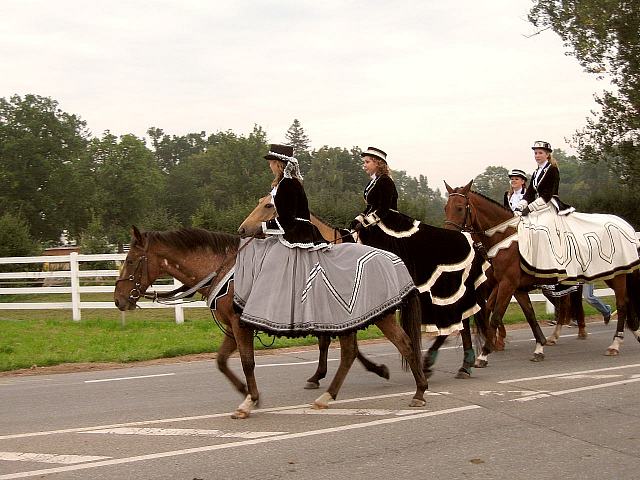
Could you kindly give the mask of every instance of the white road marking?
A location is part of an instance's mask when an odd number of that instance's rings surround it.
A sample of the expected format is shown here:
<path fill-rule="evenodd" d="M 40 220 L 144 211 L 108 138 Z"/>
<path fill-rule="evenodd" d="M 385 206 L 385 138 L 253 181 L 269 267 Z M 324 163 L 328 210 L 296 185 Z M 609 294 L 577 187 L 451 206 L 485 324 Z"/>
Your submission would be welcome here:
<path fill-rule="evenodd" d="M 378 409 L 336 409 L 332 408 L 319 410 L 308 407 L 275 412 L 273 412 L 274 414 L 287 415 L 327 415 L 350 416 L 394 416 L 413 415 L 417 413 L 417 410 L 400 410 Z"/>
<path fill-rule="evenodd" d="M 568 375 L 585 374 L 622 369 L 631 368 L 635 368 L 640 367 L 640 364 L 629 364 L 619 366 L 596 369 L 573 372 L 569 372 L 556 374 L 542 375 L 544 376 L 527 377 L 515 379 L 505 380 L 496 383 L 503 384 L 535 380 L 551 378 L 564 377 Z"/>
<path fill-rule="evenodd" d="M 280 441 L 366 428 L 412 420 L 442 415 L 453 414 L 471 410 L 482 409 L 478 404 L 436 411 L 431 411 L 404 416 L 374 420 L 373 421 L 314 430 L 241 441 L 191 448 L 123 458 L 99 461 L 86 464 L 52 468 L 0 475 L 0 480 L 10 480 L 64 472 L 76 471 L 115 465 L 127 464 L 135 462 L 207 452 L 251 445 L 255 445 Z"/>
<path fill-rule="evenodd" d="M 632 383 L 640 381 L 640 378 L 621 380 L 620 381 L 594 385 L 552 392 L 546 392 L 535 393 L 531 396 L 510 400 L 513 401 L 524 402 L 552 396 L 559 396 L 567 394 L 597 389 L 605 388 Z"/>
<path fill-rule="evenodd" d="M 251 439 L 284 434 L 288 432 L 233 432 L 218 430 L 194 429 L 177 429 L 173 428 L 169 429 L 155 428 L 127 428 L 123 427 L 121 428 L 96 430 L 81 432 L 83 434 L 106 434 L 129 435 L 166 436 L 195 436 L 199 437 L 203 436 L 221 438 L 240 438 Z"/>
<path fill-rule="evenodd" d="M 0 452 L 0 460 L 9 461 L 15 461 L 62 464 L 75 464 L 87 462 L 91 462 L 99 460 L 103 460 L 113 458 L 106 456 L 83 456 L 77 455 L 55 454 L 32 453 L 24 452 Z"/>
<path fill-rule="evenodd" d="M 94 383 L 109 382 L 114 381 L 129 380 L 145 378 L 149 378 L 175 375 L 175 373 L 165 373 L 163 374 L 143 375 L 139 376 L 119 377 L 103 379 L 91 380 L 87 380 L 83 383 Z"/>
<path fill-rule="evenodd" d="M 116 424 L 82 427 L 45 431 L 0 435 L 0 440 L 31 437 L 67 433 L 76 433 L 89 431 L 93 430 L 154 424 L 171 423 L 184 421 L 201 420 L 214 418 L 227 417 L 231 417 L 231 412 L 220 413 L 204 415 L 138 421 Z M 415 391 L 409 391 L 382 395 L 344 399 L 333 401 L 331 405 L 371 400 L 382 399 L 414 395 Z M 252 412 L 256 413 L 262 412 L 267 413 L 298 408 L 304 408 L 310 405 L 304 404 L 257 409 Z M 425 392 L 425 396 L 434 396 L 448 394 L 449 392 L 430 392 Z"/>

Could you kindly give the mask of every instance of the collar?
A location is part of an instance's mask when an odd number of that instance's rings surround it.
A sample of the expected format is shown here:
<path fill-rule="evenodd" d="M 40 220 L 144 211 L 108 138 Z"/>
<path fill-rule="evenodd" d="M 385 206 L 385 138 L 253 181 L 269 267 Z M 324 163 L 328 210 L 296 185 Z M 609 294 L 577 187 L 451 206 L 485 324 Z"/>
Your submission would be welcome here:
<path fill-rule="evenodd" d="M 549 163 L 548 159 L 545 163 L 539 166 L 538 166 L 537 170 L 542 170 L 546 168 L 549 164 Z"/>

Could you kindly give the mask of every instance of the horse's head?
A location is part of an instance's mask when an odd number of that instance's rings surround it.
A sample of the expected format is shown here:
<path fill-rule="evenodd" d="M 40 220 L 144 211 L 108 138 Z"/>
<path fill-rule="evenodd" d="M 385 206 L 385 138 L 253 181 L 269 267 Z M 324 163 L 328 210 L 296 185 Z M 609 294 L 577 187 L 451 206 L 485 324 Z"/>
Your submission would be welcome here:
<path fill-rule="evenodd" d="M 238 229 L 238 232 L 241 237 L 245 237 L 258 236 L 262 234 L 261 224 L 276 217 L 277 213 L 271 195 L 267 195 L 259 200 L 258 204 L 242 223 Z"/>
<path fill-rule="evenodd" d="M 152 271 L 156 269 L 150 263 L 148 251 L 149 245 L 149 241 L 146 233 L 141 233 L 137 227 L 133 225 L 130 249 L 124 262 L 121 268 L 119 277 L 116 281 L 114 296 L 114 300 L 117 308 L 122 311 L 135 309 L 138 300 L 146 291 L 158 274 Z"/>
<path fill-rule="evenodd" d="M 453 188 L 448 185 L 446 181 L 444 182 L 449 196 L 445 208 L 445 228 L 454 229 L 461 231 L 472 230 L 472 214 L 468 195 L 471 189 L 473 179 L 466 186 Z"/>

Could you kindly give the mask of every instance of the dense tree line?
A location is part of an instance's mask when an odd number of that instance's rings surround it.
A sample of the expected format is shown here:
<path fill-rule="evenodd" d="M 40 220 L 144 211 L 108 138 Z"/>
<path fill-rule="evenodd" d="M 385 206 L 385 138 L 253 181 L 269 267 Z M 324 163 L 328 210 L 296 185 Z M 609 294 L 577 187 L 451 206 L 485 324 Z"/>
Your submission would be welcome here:
<path fill-rule="evenodd" d="M 117 136 L 108 131 L 97 137 L 92 137 L 80 117 L 62 111 L 55 100 L 35 95 L 15 96 L 0 99 L 0 223 L 4 240 L 1 255 L 25 255 L 36 252 L 39 246 L 57 243 L 63 230 L 68 231 L 69 237 L 78 240 L 85 252 L 97 252 L 128 241 L 130 225 L 136 224 L 146 229 L 169 229 L 181 226 L 197 226 L 219 231 L 234 232 L 259 199 L 269 192 L 272 176 L 263 157 L 268 148 L 267 133 L 257 125 L 248 136 L 225 131 L 208 134 L 204 131 L 173 136 L 156 127 L 148 128 L 149 142 L 132 134 Z M 359 148 L 348 149 L 326 146 L 313 150 L 299 120 L 295 119 L 284 137 L 295 147 L 305 179 L 305 186 L 313 212 L 336 226 L 346 226 L 362 208 L 362 191 L 368 179 L 363 171 Z M 413 178 L 402 171 L 393 171 L 399 189 L 401 210 L 429 223 L 441 224 L 444 201 L 439 192 L 430 189 L 426 177 Z"/>

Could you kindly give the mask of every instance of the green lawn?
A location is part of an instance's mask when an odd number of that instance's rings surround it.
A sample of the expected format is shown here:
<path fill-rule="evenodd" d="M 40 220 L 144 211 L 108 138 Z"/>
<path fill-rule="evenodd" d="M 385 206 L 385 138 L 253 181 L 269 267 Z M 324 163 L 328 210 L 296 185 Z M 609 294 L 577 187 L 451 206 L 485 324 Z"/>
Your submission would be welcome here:
<path fill-rule="evenodd" d="M 78 322 L 71 321 L 71 310 L 0 310 L 0 371 L 77 362 L 129 362 L 216 351 L 221 343 L 224 335 L 213 321 L 208 310 L 203 308 L 185 308 L 185 322 L 179 325 L 175 323 L 172 309 L 150 309 L 127 312 L 124 317 L 116 308 L 107 310 L 82 310 L 82 320 Z M 272 348 L 313 344 L 317 341 L 313 337 L 294 339 L 279 338 L 271 345 L 273 337 L 261 334 L 262 342 Z M 522 313 L 517 305 L 511 304 L 505 316 L 505 323 L 510 324 L 524 321 Z M 82 301 L 110 301 L 112 296 L 103 294 L 82 294 Z M 67 297 L 53 300 L 51 295 L 32 296 L 27 299 L 20 298 L 13 301 L 68 301 Z M 382 335 L 375 326 L 359 333 L 359 339 L 378 338 Z M 544 304 L 538 303 L 536 307 L 537 319 L 550 319 L 550 315 L 544 313 Z M 585 304 L 586 315 L 596 315 L 595 310 Z M 256 348 L 265 348 L 260 341 L 255 340 Z M 608 298 L 604 301 L 611 304 L 613 298 Z"/>

